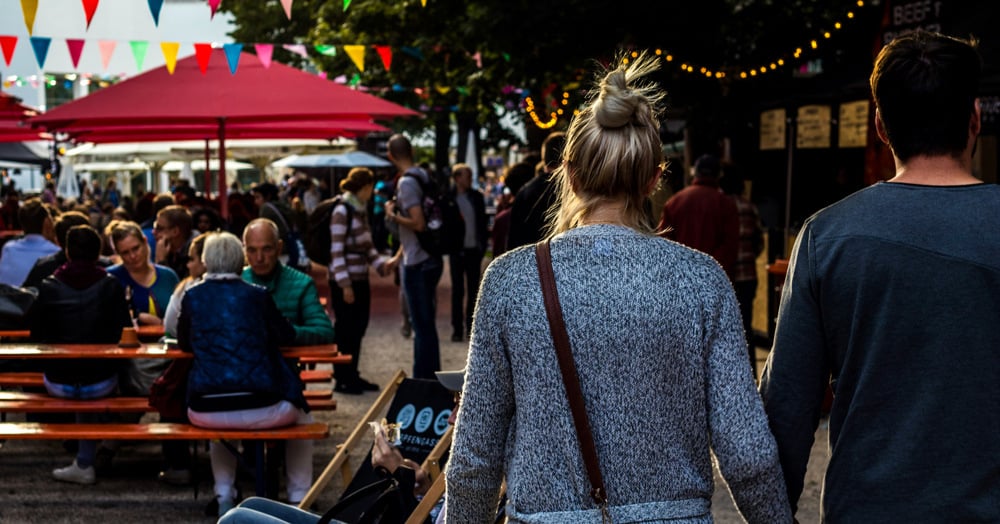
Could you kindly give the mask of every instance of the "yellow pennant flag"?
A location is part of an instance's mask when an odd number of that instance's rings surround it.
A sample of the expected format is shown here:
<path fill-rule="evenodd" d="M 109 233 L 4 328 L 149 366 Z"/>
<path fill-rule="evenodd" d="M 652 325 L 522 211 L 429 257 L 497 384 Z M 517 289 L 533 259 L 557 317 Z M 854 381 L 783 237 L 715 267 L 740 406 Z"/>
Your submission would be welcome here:
<path fill-rule="evenodd" d="M 445 95 L 450 91 L 451 87 L 448 86 L 436 85 L 435 88 L 440 94 Z"/>
<path fill-rule="evenodd" d="M 29 36 L 31 36 L 33 32 L 33 27 L 36 15 L 38 4 L 38 0 L 21 0 L 21 5 L 24 19 Z"/>
<path fill-rule="evenodd" d="M 422 7 L 426 7 L 427 1 L 428 0 L 421 0 L 421 3 Z"/>
<path fill-rule="evenodd" d="M 353 62 L 360 71 L 364 71 L 364 45 L 344 45 L 343 48 Z"/>
<path fill-rule="evenodd" d="M 162 51 L 168 72 L 172 75 L 175 69 L 179 47 L 179 42 L 161 42 L 160 46 Z"/>

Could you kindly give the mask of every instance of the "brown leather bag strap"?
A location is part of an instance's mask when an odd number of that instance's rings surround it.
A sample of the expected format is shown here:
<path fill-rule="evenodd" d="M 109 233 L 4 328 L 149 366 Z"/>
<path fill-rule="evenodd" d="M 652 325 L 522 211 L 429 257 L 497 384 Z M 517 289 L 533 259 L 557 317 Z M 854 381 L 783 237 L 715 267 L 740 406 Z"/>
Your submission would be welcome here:
<path fill-rule="evenodd" d="M 607 496 L 578 376 L 570 347 L 570 343 L 559 301 L 551 260 L 549 240 L 536 243 L 536 261 L 552 338 L 555 347 L 568 401 L 572 414 L 580 448 L 592 488 L 590 496 L 601 509 L 604 520 L 611 522 L 607 510 Z"/>

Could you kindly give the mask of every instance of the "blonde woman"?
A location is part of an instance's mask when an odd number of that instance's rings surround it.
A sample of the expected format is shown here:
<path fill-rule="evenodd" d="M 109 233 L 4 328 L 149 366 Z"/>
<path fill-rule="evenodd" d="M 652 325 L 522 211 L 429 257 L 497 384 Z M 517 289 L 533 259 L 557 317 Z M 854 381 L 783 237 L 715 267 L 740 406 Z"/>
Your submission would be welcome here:
<path fill-rule="evenodd" d="M 657 68 L 654 58 L 640 55 L 608 72 L 569 128 L 561 165 L 555 173 L 560 190 L 550 242 L 555 281 L 607 495 L 607 513 L 612 522 L 712 523 L 713 452 L 741 513 L 751 523 L 789 523 L 792 519 L 776 450 L 747 360 L 737 301 L 725 273 L 711 257 L 654 235 L 642 205 L 662 175 L 663 162 L 657 114 L 663 91 L 641 80 Z M 508 483 L 506 513 L 510 522 L 602 522 L 602 511 L 589 497 L 590 488 L 545 311 L 533 248 L 518 248 L 493 261 L 485 274 L 475 314 L 466 378 L 447 475 L 446 521 L 467 523 L 492 522 L 501 481 Z"/>
<path fill-rule="evenodd" d="M 149 244 L 139 225 L 131 221 L 115 221 L 110 226 L 110 238 L 115 252 L 121 259 L 121 263 L 108 268 L 107 272 L 118 278 L 125 288 L 136 323 L 140 325 L 157 325 L 161 323 L 171 296 L 179 280 L 176 273 L 168 267 L 155 264 L 151 261 Z"/>

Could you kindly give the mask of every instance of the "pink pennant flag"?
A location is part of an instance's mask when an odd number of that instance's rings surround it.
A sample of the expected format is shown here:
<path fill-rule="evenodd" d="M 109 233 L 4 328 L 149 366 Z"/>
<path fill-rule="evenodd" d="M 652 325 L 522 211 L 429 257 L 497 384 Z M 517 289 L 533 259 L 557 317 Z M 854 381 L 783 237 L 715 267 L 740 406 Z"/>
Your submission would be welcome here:
<path fill-rule="evenodd" d="M 291 16 L 291 11 L 293 0 L 281 0 L 281 3 L 283 7 L 287 17 L 290 21 L 292 14 Z"/>
<path fill-rule="evenodd" d="M 103 69 L 107 70 L 112 55 L 118 41 L 112 40 L 99 40 L 98 43 L 101 55 Z"/>
<path fill-rule="evenodd" d="M 82 0 L 82 2 L 86 17 L 87 28 L 89 29 L 92 19 L 97 8 L 100 0 Z"/>
<path fill-rule="evenodd" d="M 0 37 L 0 49 L 2 49 L 3 54 L 6 65 L 9 67 L 19 38 L 15 36 L 4 35 Z"/>
<path fill-rule="evenodd" d="M 265 69 L 269 68 L 272 59 L 273 51 L 273 44 L 265 44 L 259 43 L 255 45 L 255 50 L 258 58 L 261 63 Z"/>
<path fill-rule="evenodd" d="M 305 45 L 299 44 L 283 44 L 283 48 L 288 51 L 296 54 L 305 58 L 309 58 Z"/>
<path fill-rule="evenodd" d="M 196 58 L 200 69 L 203 74 L 207 73 L 207 70 L 211 55 L 212 47 L 210 43 L 196 43 L 194 45 L 196 54 Z"/>
<path fill-rule="evenodd" d="M 208 0 L 208 3 L 211 9 L 211 16 L 214 20 L 214 17 L 216 13 L 221 2 L 221 0 Z"/>
<path fill-rule="evenodd" d="M 477 51 L 475 54 L 471 55 L 471 58 L 476 61 L 478 69 L 482 69 L 482 57 L 481 52 Z"/>
<path fill-rule="evenodd" d="M 389 71 L 391 66 L 392 58 L 392 52 L 390 47 L 385 45 L 376 45 L 375 48 L 377 53 L 380 57 L 386 70 Z"/>
<path fill-rule="evenodd" d="M 66 39 L 67 47 L 75 70 L 78 66 L 78 63 L 86 40 L 80 39 Z"/>

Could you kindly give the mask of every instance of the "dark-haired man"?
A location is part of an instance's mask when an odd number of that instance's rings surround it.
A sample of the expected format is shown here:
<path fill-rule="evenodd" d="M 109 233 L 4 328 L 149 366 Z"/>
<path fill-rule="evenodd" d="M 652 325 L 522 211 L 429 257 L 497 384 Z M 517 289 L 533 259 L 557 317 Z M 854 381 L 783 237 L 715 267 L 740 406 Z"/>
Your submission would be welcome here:
<path fill-rule="evenodd" d="M 518 247 L 535 243 L 546 237 L 550 228 L 548 222 L 547 215 L 557 199 L 555 182 L 553 178 L 554 171 L 559 167 L 566 137 L 565 132 L 555 131 L 547 136 L 542 145 L 541 164 L 535 177 L 522 187 L 512 207 L 506 250 L 512 250 Z"/>
<path fill-rule="evenodd" d="M 0 256 L 0 283 L 18 287 L 22 286 L 33 265 L 39 258 L 58 252 L 61 248 L 53 242 L 55 238 L 52 215 L 48 206 L 42 202 L 40 198 L 35 197 L 27 200 L 21 204 L 18 210 L 18 219 L 25 234 L 22 238 L 11 240 L 4 244 Z"/>
<path fill-rule="evenodd" d="M 155 262 L 170 268 L 177 274 L 178 279 L 183 279 L 189 275 L 188 265 L 190 245 L 194 237 L 193 230 L 193 219 L 190 211 L 182 205 L 174 204 L 165 207 L 157 212 L 154 224 L 154 235 L 156 239 Z"/>
<path fill-rule="evenodd" d="M 982 66 L 974 43 L 925 31 L 899 36 L 880 51 L 871 76 L 877 134 L 892 150 L 896 168 L 895 177 L 850 195 L 806 220 L 793 250 L 778 317 L 774 343 L 760 388 L 777 443 L 791 503 L 798 501 L 826 387 L 832 383 L 834 398 L 829 417 L 831 455 L 823 487 L 822 518 L 828 522 L 1000 522 L 1000 452 L 998 399 L 1000 395 L 1000 307 L 1000 186 L 982 183 L 972 174 L 972 154 L 981 127 L 978 94 Z"/>
<path fill-rule="evenodd" d="M 43 256 L 37 260 L 23 283 L 22 287 L 37 287 L 43 279 L 51 274 L 68 260 L 65 250 L 66 235 L 71 227 L 82 225 L 90 225 L 89 217 L 81 211 L 67 211 L 62 213 L 56 218 L 54 228 L 56 240 L 62 249 L 50 255 Z M 111 260 L 107 257 L 100 256 L 97 264 L 105 268 L 111 265 Z"/>

